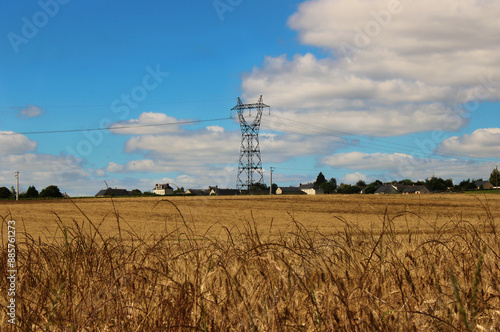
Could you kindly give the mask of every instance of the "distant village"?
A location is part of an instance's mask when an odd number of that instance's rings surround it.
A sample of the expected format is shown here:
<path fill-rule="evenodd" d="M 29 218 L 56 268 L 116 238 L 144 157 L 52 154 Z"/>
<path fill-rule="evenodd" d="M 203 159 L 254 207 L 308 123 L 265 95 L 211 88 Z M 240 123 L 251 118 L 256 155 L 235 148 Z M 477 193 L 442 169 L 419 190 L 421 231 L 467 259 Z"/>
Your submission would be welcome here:
<path fill-rule="evenodd" d="M 151 190 L 143 192 L 138 189 L 130 190 L 110 187 L 98 191 L 94 197 L 154 196 L 173 196 L 177 195 L 190 196 L 225 196 L 248 195 L 315 195 L 338 194 L 372 194 L 376 195 L 389 194 L 409 194 L 414 195 L 436 193 L 490 192 L 500 192 L 500 178 L 498 170 L 494 169 L 490 176 L 489 180 L 477 179 L 466 179 L 455 185 L 451 179 L 445 180 L 437 177 L 415 182 L 409 179 L 384 183 L 378 180 L 367 184 L 361 180 L 354 185 L 341 183 L 339 186 L 335 178 L 326 179 L 321 171 L 318 175 L 315 182 L 301 183 L 297 186 L 279 186 L 273 182 L 272 188 L 262 183 L 256 183 L 249 190 L 226 188 L 222 188 L 217 185 L 206 188 L 191 188 L 186 190 L 171 183 L 155 184 Z M 69 198 L 67 194 L 59 190 L 58 186 L 50 185 L 39 192 L 34 186 L 30 186 L 26 191 L 17 192 L 16 188 L 0 187 L 0 199 L 25 199 L 48 198 Z"/>
<path fill-rule="evenodd" d="M 137 189 L 130 191 L 125 189 L 111 188 L 101 190 L 94 196 L 99 197 L 138 196 L 158 195 L 163 196 L 183 195 L 194 196 L 230 196 L 251 194 L 254 195 L 313 195 L 336 194 L 373 194 L 377 195 L 386 194 L 409 194 L 414 195 L 436 193 L 445 193 L 500 189 L 498 185 L 498 176 L 495 169 L 489 179 L 493 181 L 486 181 L 482 179 L 473 180 L 469 179 L 461 181 L 458 185 L 454 185 L 451 179 L 444 180 L 444 179 L 433 177 L 424 181 L 418 181 L 414 182 L 408 179 L 388 183 L 384 183 L 378 180 L 368 184 L 361 180 L 354 185 L 346 184 L 337 185 L 336 179 L 332 178 L 328 181 L 320 171 L 316 181 L 295 186 L 279 186 L 273 183 L 271 190 L 267 185 L 261 183 L 255 184 L 250 190 L 246 190 L 226 188 L 221 188 L 217 185 L 199 189 L 194 189 L 174 188 L 170 183 L 156 184 L 150 192 L 142 192 Z"/>

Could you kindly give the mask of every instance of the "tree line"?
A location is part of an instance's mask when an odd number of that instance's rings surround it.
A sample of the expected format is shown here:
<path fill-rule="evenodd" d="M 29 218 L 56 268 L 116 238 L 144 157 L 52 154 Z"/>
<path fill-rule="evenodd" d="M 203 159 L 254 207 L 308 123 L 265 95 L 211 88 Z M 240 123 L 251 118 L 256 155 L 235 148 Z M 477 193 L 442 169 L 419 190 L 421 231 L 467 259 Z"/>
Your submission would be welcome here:
<path fill-rule="evenodd" d="M 54 185 L 50 185 L 43 189 L 39 193 L 35 186 L 29 186 L 25 193 L 19 193 L 19 198 L 23 199 L 30 198 L 58 198 L 63 197 L 63 195 L 58 187 Z M 3 186 L 4 187 L 0 187 L 0 199 L 10 199 L 16 197 L 16 191 L 13 186 L 9 189 Z"/>
<path fill-rule="evenodd" d="M 382 181 L 376 180 L 370 183 L 360 180 L 354 185 L 341 183 L 339 186 L 335 178 L 331 178 L 328 181 L 321 171 L 313 184 L 318 189 L 322 189 L 325 194 L 339 193 L 340 194 L 356 194 L 362 192 L 368 194 L 373 194 L 381 186 L 385 184 Z M 422 181 L 412 181 L 411 179 L 395 180 L 390 182 L 391 184 L 414 185 L 424 185 L 432 192 L 443 192 L 447 191 L 456 192 L 461 192 L 475 190 L 477 189 L 476 182 L 484 180 L 482 178 L 476 179 L 469 179 L 461 181 L 459 184 L 455 185 L 452 179 L 445 179 L 437 177 L 432 177 Z M 494 168 L 490 175 L 489 182 L 495 187 L 500 186 L 500 174 L 497 168 Z"/>

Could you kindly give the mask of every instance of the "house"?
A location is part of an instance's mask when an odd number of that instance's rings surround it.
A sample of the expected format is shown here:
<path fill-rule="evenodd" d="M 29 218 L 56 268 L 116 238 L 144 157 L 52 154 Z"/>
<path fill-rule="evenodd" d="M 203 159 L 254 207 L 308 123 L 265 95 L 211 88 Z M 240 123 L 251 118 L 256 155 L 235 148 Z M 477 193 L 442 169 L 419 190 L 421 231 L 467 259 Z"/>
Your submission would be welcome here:
<path fill-rule="evenodd" d="M 120 189 L 114 188 L 116 189 L 111 188 L 107 188 L 107 189 L 100 190 L 95 196 L 96 197 L 113 197 L 126 196 L 130 196 L 131 194 L 130 192 L 125 189 Z"/>
<path fill-rule="evenodd" d="M 276 194 L 279 195 L 302 195 L 306 194 L 305 192 L 298 187 L 293 187 L 289 186 L 291 187 L 280 187 L 276 190 Z"/>
<path fill-rule="evenodd" d="M 494 189 L 494 186 L 488 181 L 477 181 L 476 180 L 475 185 L 478 190 L 483 189 L 487 190 L 490 189 Z"/>
<path fill-rule="evenodd" d="M 414 186 L 407 187 L 403 189 L 402 194 L 426 194 L 430 193 L 430 190 L 424 185 L 412 185 Z"/>
<path fill-rule="evenodd" d="M 399 192 L 397 187 L 393 184 L 387 184 L 380 186 L 375 192 L 374 194 L 398 194 Z"/>
<path fill-rule="evenodd" d="M 396 184 L 384 184 L 377 189 L 374 194 L 399 194 L 403 192 L 406 188 L 412 187 L 412 185 Z"/>
<path fill-rule="evenodd" d="M 185 193 L 186 195 L 199 196 L 207 196 L 210 194 L 210 190 L 206 189 L 187 189 Z"/>
<path fill-rule="evenodd" d="M 299 184 L 299 189 L 301 190 L 308 195 L 311 195 L 324 194 L 324 193 L 323 189 L 316 187 L 313 183 L 309 183 L 307 184 Z"/>
<path fill-rule="evenodd" d="M 427 194 L 431 191 L 424 185 L 415 185 L 395 184 L 384 184 L 377 189 L 374 194 Z"/>
<path fill-rule="evenodd" d="M 209 187 L 210 195 L 211 196 L 231 196 L 240 195 L 241 193 L 242 192 L 238 189 L 226 189 L 218 188 L 218 186 L 214 186 L 216 187 Z"/>
<path fill-rule="evenodd" d="M 153 188 L 153 193 L 159 195 L 173 195 L 174 191 L 172 187 L 170 187 L 168 183 L 164 184 L 156 184 L 154 190 Z"/>

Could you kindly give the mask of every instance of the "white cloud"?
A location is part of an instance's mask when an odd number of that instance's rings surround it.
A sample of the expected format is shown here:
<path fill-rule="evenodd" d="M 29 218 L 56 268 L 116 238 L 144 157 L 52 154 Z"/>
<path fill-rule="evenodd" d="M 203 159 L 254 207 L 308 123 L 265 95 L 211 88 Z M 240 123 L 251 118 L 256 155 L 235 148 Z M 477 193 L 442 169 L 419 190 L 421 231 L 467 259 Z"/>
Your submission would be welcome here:
<path fill-rule="evenodd" d="M 224 128 L 219 126 L 206 126 L 207 130 L 217 133 L 222 133 L 224 132 Z"/>
<path fill-rule="evenodd" d="M 124 166 L 120 164 L 114 163 L 116 162 L 109 162 L 107 168 L 106 166 L 106 171 L 114 173 L 119 173 L 123 171 L 124 170 Z"/>
<path fill-rule="evenodd" d="M 311 110 L 293 110 L 279 109 L 274 111 L 268 123 L 263 123 L 263 127 L 286 132 L 290 131 L 307 135 L 328 136 L 333 140 L 342 141 L 340 137 L 351 135 L 363 135 L 385 137 L 433 130 L 444 131 L 457 130 L 465 124 L 466 120 L 457 113 L 438 104 L 428 104 L 415 109 L 413 105 L 403 105 L 399 107 L 391 107 L 371 106 L 364 110 L 342 110 L 336 111 L 309 109 Z"/>
<path fill-rule="evenodd" d="M 32 105 L 28 105 L 27 107 L 17 109 L 19 110 L 18 117 L 27 118 L 37 117 L 41 115 L 42 114 L 42 110 L 40 107 Z"/>
<path fill-rule="evenodd" d="M 345 174 L 343 182 L 345 183 L 352 184 L 354 184 L 361 180 L 366 182 L 370 182 L 368 180 L 368 176 L 358 172 L 354 172 L 356 173 Z"/>
<path fill-rule="evenodd" d="M 362 50 L 351 68 L 374 78 L 378 76 L 404 78 L 439 85 L 468 85 L 477 83 L 478 74 L 488 75 L 500 62 L 498 58 L 500 25 L 496 19 L 500 13 L 500 4 L 496 1 L 458 0 L 442 0 L 437 3 L 431 0 L 412 1 L 404 0 L 387 1 L 383 0 L 314 0 L 303 3 L 295 14 L 289 19 L 289 26 L 298 31 L 302 42 L 315 46 L 328 48 L 342 55 L 342 44 L 350 44 L 358 47 Z"/>
<path fill-rule="evenodd" d="M 163 113 L 145 112 L 140 114 L 138 118 L 126 121 L 115 122 L 109 126 L 111 132 L 116 134 L 129 135 L 154 134 L 171 133 L 180 131 L 180 127 L 176 124 L 179 120 Z"/>
<path fill-rule="evenodd" d="M 37 146 L 37 142 L 31 140 L 25 136 L 20 134 L 15 133 L 11 131 L 0 131 L 0 154 L 19 154 L 35 150 Z"/>
<path fill-rule="evenodd" d="M 332 55 L 320 60 L 311 54 L 295 55 L 290 59 L 285 56 L 267 57 L 263 65 L 244 76 L 242 85 L 245 99 L 254 100 L 265 90 L 266 102 L 274 108 L 286 110 L 282 115 L 341 131 L 378 136 L 403 135 L 409 133 L 434 130 L 454 131 L 467 124 L 463 111 L 457 111 L 453 106 L 476 100 L 498 100 L 500 85 L 494 71 L 500 64 L 500 25 L 496 19 L 500 14 L 500 3 L 492 1 L 458 0 L 444 0 L 437 3 L 430 0 L 415 1 L 355 0 L 312 0 L 303 3 L 289 21 L 289 26 L 299 32 L 301 42 L 330 50 Z M 356 56 L 346 59 L 341 49 L 348 44 L 356 46 Z M 358 43 L 365 37 L 365 44 Z"/>
<path fill-rule="evenodd" d="M 479 129 L 470 134 L 468 134 L 461 136 L 454 136 L 443 141 L 437 148 L 437 152 L 444 155 L 450 155 L 467 156 L 473 158 L 500 158 L 500 128 L 486 128 L 484 129 Z"/>
<path fill-rule="evenodd" d="M 234 133 L 224 133 L 205 130 L 200 131 L 184 132 L 168 135 L 151 135 L 135 136 L 129 139 L 125 145 L 125 151 L 129 153 L 143 153 L 150 158 L 157 160 L 161 160 L 168 161 L 170 165 L 176 165 L 180 167 L 195 166 L 210 164 L 224 164 L 234 162 L 238 155 L 239 143 L 239 137 Z M 154 165 L 149 166 L 154 167 Z"/>
<path fill-rule="evenodd" d="M 410 155 L 397 153 L 392 154 L 386 153 L 375 153 L 351 152 L 343 153 L 336 154 L 326 157 L 322 160 L 324 164 L 338 168 L 343 168 L 363 170 L 367 169 L 374 170 L 382 170 L 394 168 L 394 166 L 402 163 L 410 163 L 416 159 Z"/>
<path fill-rule="evenodd" d="M 495 165 L 492 163 L 480 163 L 455 159 L 417 158 L 410 155 L 397 153 L 375 153 L 350 152 L 336 154 L 323 158 L 322 162 L 326 165 L 336 168 L 340 168 L 353 170 L 376 171 L 383 171 L 385 179 L 381 180 L 389 180 L 409 178 L 412 179 L 423 179 L 428 178 L 434 175 L 438 177 L 449 178 L 456 180 L 460 180 L 468 178 L 483 178 L 488 177 Z"/>
<path fill-rule="evenodd" d="M 95 189 L 99 180 L 93 177 L 91 170 L 87 170 L 82 166 L 81 161 L 70 156 L 57 156 L 45 154 L 24 153 L 26 154 L 6 155 L 0 155 L 0 182 L 7 186 L 10 182 L 14 185 L 13 171 L 20 171 L 20 185 L 25 189 L 31 185 L 35 185 L 38 190 L 42 189 L 50 185 L 56 185 L 60 188 L 62 192 L 67 192 L 73 194 L 95 194 Z"/>

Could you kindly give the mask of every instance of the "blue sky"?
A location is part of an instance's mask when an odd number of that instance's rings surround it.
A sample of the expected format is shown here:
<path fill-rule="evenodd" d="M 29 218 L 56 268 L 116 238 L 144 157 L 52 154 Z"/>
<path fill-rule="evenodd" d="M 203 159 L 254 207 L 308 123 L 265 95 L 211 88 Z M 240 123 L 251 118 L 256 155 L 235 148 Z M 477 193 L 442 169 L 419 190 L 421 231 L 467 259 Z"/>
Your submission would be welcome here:
<path fill-rule="evenodd" d="M 20 171 L 22 189 L 34 184 L 39 190 L 53 183 L 72 195 L 92 195 L 105 186 L 151 190 L 155 183 L 168 182 L 187 188 L 212 186 L 235 187 L 240 140 L 239 125 L 228 117 L 239 96 L 246 102 L 255 102 L 260 94 L 271 107 L 271 115 L 263 115 L 261 146 L 266 183 L 270 165 L 277 168 L 272 178 L 281 186 L 313 181 L 319 171 L 342 182 L 426 178 L 434 175 L 452 179 L 487 178 L 500 157 L 498 115 L 500 29 L 496 23 L 500 5 L 492 1 L 446 0 L 440 2 L 399 0 L 226 1 L 144 1 L 140 2 L 44 0 L 0 3 L 0 185 L 14 185 L 14 171 Z M 219 119 L 187 125 L 33 134 L 39 132 L 158 124 Z"/>

